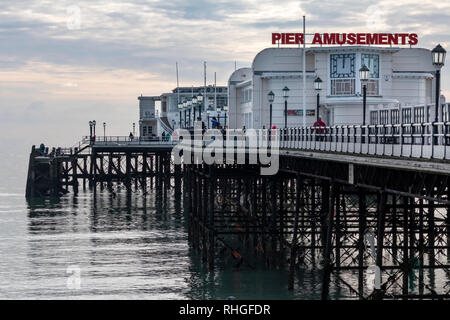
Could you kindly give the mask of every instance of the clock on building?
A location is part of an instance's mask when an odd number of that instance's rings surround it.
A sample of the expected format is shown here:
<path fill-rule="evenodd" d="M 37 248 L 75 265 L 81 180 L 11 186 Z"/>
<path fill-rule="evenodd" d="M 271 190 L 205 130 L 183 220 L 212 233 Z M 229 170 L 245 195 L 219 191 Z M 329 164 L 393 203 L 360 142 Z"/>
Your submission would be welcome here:
<path fill-rule="evenodd" d="M 351 78 L 355 77 L 355 54 L 332 54 L 330 57 L 330 78 Z"/>

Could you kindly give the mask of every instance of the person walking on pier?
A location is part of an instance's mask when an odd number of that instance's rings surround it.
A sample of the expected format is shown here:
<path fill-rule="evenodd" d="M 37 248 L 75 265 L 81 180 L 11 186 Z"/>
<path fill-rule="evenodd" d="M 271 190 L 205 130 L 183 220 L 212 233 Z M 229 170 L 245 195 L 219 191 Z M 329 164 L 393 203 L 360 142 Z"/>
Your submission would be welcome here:
<path fill-rule="evenodd" d="M 213 117 L 211 121 L 211 125 L 212 129 L 219 129 L 219 123 L 216 118 L 217 117 Z"/>
<path fill-rule="evenodd" d="M 323 120 L 322 122 L 322 118 L 319 116 L 317 121 L 313 124 L 315 135 L 316 133 L 316 141 L 324 141 L 324 136 L 326 124 Z"/>
<path fill-rule="evenodd" d="M 45 145 L 42 143 L 41 142 L 39 149 L 39 153 L 40 151 L 41 155 L 44 155 L 45 151 Z"/>
<path fill-rule="evenodd" d="M 134 140 L 134 136 L 131 131 L 129 135 L 129 140 L 132 141 Z"/>

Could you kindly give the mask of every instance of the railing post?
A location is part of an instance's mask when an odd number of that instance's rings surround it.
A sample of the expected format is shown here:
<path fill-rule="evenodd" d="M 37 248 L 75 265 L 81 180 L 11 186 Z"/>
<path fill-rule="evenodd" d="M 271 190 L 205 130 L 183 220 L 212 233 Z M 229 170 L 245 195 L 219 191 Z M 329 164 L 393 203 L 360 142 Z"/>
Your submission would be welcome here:
<path fill-rule="evenodd" d="M 437 138 L 436 133 L 437 135 L 437 129 L 436 122 L 432 122 L 432 133 L 431 154 L 431 158 L 434 158 L 434 146 L 437 145 Z"/>
<path fill-rule="evenodd" d="M 361 144 L 364 144 L 365 142 L 365 125 L 362 125 L 361 128 Z"/>

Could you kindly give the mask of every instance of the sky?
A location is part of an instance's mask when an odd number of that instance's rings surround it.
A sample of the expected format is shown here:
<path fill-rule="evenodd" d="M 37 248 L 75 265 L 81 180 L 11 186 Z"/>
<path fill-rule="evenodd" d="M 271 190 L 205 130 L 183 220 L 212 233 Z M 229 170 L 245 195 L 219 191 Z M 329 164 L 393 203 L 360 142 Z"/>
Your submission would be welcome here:
<path fill-rule="evenodd" d="M 132 123 L 138 120 L 138 97 L 141 93 L 145 95 L 157 95 L 172 90 L 176 85 L 175 62 L 179 63 L 181 86 L 201 85 L 203 81 L 203 61 L 207 61 L 207 80 L 211 84 L 216 71 L 218 85 L 225 85 L 236 63 L 238 67 L 250 66 L 255 55 L 261 50 L 271 46 L 271 32 L 301 32 L 302 16 L 306 16 L 307 32 L 396 32 L 417 33 L 420 37 L 418 47 L 432 48 L 438 43 L 450 49 L 450 2 L 423 0 L 371 1 L 335 0 L 331 1 L 251 0 L 203 0 L 183 1 L 179 0 L 79 1 L 42 0 L 38 1 L 2 0 L 0 4 L 0 146 L 5 154 L 13 144 L 27 155 L 32 144 L 44 143 L 51 146 L 72 146 L 89 133 L 88 121 L 95 119 L 99 125 L 106 121 L 106 135 L 127 135 L 132 129 Z M 450 77 L 449 66 L 444 66 L 442 73 L 442 92 L 450 97 Z M 102 125 L 97 126 L 98 134 L 103 134 Z"/>

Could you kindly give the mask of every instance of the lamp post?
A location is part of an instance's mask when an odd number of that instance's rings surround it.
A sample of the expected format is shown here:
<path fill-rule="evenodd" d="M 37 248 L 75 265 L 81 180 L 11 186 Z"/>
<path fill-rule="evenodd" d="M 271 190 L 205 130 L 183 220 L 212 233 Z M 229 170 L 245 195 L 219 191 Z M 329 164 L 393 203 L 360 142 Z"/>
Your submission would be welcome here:
<path fill-rule="evenodd" d="M 95 143 L 96 131 L 96 120 L 94 120 L 92 121 L 93 135 L 93 140 Z"/>
<path fill-rule="evenodd" d="M 91 121 L 89 121 L 90 133 L 90 140 L 92 143 L 93 129 L 93 122 Z"/>
<path fill-rule="evenodd" d="M 362 87 L 363 93 L 363 126 L 367 125 L 366 124 L 366 92 L 367 84 L 369 77 L 370 70 L 369 69 L 366 65 L 363 65 L 359 70 L 360 79 Z M 365 144 L 365 128 L 361 128 L 361 142 Z"/>
<path fill-rule="evenodd" d="M 192 97 L 193 113 L 193 122 L 195 125 L 196 117 L 196 113 L 197 101 L 198 101 L 196 96 Z"/>
<path fill-rule="evenodd" d="M 133 121 L 133 136 L 135 136 L 135 124 Z"/>
<path fill-rule="evenodd" d="M 179 115 L 179 125 L 181 129 L 182 127 L 182 110 L 181 112 L 183 105 L 180 101 L 180 103 L 178 103 Z"/>
<path fill-rule="evenodd" d="M 320 77 L 317 77 L 314 81 L 314 87 L 317 93 L 317 97 L 316 114 L 316 120 L 318 123 L 319 119 L 319 114 L 320 96 L 320 92 L 322 88 L 322 81 Z"/>
<path fill-rule="evenodd" d="M 287 100 L 289 96 L 289 89 L 286 85 L 283 89 L 283 96 L 285 100 L 284 117 L 285 119 L 284 123 L 284 127 L 287 128 Z"/>
<path fill-rule="evenodd" d="M 446 50 L 439 44 L 431 51 L 432 55 L 432 61 L 433 65 L 437 68 L 435 73 L 436 77 L 435 90 L 435 122 L 438 122 L 439 118 L 440 96 L 440 70 L 445 62 Z M 434 144 L 438 144 L 438 137 L 436 136 L 437 132 L 437 124 L 433 125 Z"/>
<path fill-rule="evenodd" d="M 186 113 L 186 109 L 187 103 L 185 99 L 182 103 L 182 107 L 184 112 L 184 121 L 183 119 L 184 124 L 183 127 L 186 128 L 186 122 L 187 118 Z"/>
<path fill-rule="evenodd" d="M 199 104 L 199 117 L 200 121 L 202 120 L 201 111 L 202 111 L 203 101 L 204 98 L 202 94 L 200 92 L 197 96 L 197 100 Z"/>
<path fill-rule="evenodd" d="M 106 122 L 103 122 L 103 127 L 104 131 L 103 129 L 104 133 L 104 141 L 106 141 Z"/>
<path fill-rule="evenodd" d="M 188 124 L 190 128 L 191 126 L 191 112 L 192 102 L 191 100 L 187 100 L 188 116 Z"/>
<path fill-rule="evenodd" d="M 275 95 L 271 90 L 268 94 L 268 100 L 270 105 L 269 106 L 269 112 L 270 116 L 269 125 L 269 131 L 272 127 L 272 104 L 274 100 Z"/>
<path fill-rule="evenodd" d="M 224 114 L 224 126 L 227 126 L 227 120 L 228 106 L 223 106 Z"/>

